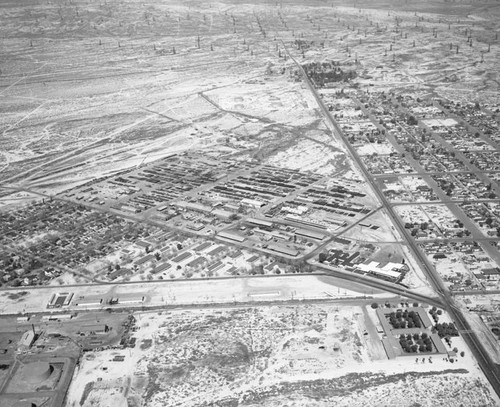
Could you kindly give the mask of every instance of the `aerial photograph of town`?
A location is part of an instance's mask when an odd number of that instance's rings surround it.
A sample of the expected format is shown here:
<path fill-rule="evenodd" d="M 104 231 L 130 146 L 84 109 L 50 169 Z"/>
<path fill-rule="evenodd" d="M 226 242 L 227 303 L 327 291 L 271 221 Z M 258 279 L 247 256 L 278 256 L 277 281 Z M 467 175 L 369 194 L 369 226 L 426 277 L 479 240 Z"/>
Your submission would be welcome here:
<path fill-rule="evenodd" d="M 500 407 L 500 0 L 0 0 L 0 407 L 462 407 Z"/>

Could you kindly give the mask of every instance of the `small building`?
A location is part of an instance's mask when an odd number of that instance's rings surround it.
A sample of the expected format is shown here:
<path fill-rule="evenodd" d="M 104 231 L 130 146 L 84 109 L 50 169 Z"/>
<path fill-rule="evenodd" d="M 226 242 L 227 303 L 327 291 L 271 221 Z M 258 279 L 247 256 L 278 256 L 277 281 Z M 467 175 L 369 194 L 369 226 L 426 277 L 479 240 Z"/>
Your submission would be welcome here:
<path fill-rule="evenodd" d="M 21 348 L 28 349 L 31 347 L 35 340 L 35 334 L 34 330 L 29 330 L 24 333 L 19 341 L 19 347 Z"/>

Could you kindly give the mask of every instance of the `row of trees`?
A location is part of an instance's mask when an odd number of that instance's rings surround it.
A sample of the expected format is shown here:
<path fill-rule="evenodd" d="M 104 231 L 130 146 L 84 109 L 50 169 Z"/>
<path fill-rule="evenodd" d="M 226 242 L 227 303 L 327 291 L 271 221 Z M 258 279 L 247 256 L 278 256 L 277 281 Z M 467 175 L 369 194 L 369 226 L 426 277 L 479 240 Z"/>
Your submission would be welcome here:
<path fill-rule="evenodd" d="M 454 337 L 459 336 L 458 331 L 453 322 L 449 323 L 444 322 L 435 324 L 431 331 L 438 334 L 440 338 L 447 337 Z"/>
<path fill-rule="evenodd" d="M 417 333 L 413 335 L 407 334 L 409 335 L 404 335 L 404 334 L 400 336 L 399 342 L 403 350 L 408 353 L 416 353 L 418 349 L 419 353 L 428 352 L 432 352 L 433 348 L 432 340 L 428 336 L 425 332 L 421 334 Z"/>
<path fill-rule="evenodd" d="M 401 311 L 389 313 L 389 322 L 393 327 L 394 329 L 413 328 L 421 328 L 422 324 L 420 319 L 418 315 L 415 311 L 409 311 L 405 310 L 404 312 Z"/>

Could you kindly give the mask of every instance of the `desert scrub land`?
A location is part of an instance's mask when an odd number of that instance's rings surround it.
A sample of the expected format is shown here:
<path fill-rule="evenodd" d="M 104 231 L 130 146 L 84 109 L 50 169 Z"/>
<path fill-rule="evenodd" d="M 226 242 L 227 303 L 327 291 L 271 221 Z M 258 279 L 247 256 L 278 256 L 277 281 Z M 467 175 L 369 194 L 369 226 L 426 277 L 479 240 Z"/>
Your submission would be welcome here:
<path fill-rule="evenodd" d="M 133 346 L 123 350 L 109 349 L 85 354 L 80 369 L 75 376 L 68 397 L 68 406 L 76 406 L 82 398 L 102 405 L 115 397 L 128 398 L 129 405 L 140 406 L 300 406 L 363 405 L 369 397 L 377 405 L 429 406 L 442 405 L 495 405 L 494 393 L 471 359 L 463 357 L 452 364 L 437 355 L 428 361 L 416 363 L 413 356 L 389 361 L 375 352 L 368 343 L 371 339 L 364 328 L 367 319 L 361 306 L 307 305 L 302 307 L 276 306 L 257 308 L 206 310 L 178 310 L 167 312 L 137 314 L 137 331 L 131 334 L 136 338 Z M 83 398 L 82 392 L 84 388 L 91 389 Z"/>

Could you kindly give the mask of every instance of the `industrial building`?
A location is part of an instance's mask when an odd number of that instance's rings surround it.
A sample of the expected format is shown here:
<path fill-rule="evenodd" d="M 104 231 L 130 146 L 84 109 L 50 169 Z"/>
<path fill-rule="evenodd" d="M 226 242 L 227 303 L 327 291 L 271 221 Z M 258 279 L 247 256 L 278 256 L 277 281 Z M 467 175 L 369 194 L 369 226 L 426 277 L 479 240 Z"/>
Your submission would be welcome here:
<path fill-rule="evenodd" d="M 245 241 L 247 239 L 243 236 L 239 235 L 235 233 L 224 231 L 222 231 L 218 233 L 217 236 L 221 238 L 226 239 L 233 241 L 239 242 L 240 243 Z"/>
<path fill-rule="evenodd" d="M 100 297 L 86 297 L 82 296 L 75 300 L 75 305 L 78 306 L 84 306 L 82 307 L 89 306 L 98 306 L 102 305 L 103 301 L 104 300 Z"/>
<path fill-rule="evenodd" d="M 270 244 L 267 248 L 272 251 L 289 256 L 296 257 L 299 253 L 296 249 L 292 249 L 288 247 L 277 244 Z"/>
<path fill-rule="evenodd" d="M 311 238 L 317 240 L 323 240 L 325 237 L 325 235 L 321 233 L 313 231 L 306 229 L 297 229 L 295 233 L 298 236 L 306 237 L 307 238 Z"/>
<path fill-rule="evenodd" d="M 109 327 L 105 324 L 91 324 L 93 325 L 88 325 L 82 326 L 80 330 L 80 334 L 87 335 L 101 334 L 105 334 L 109 331 Z"/>

